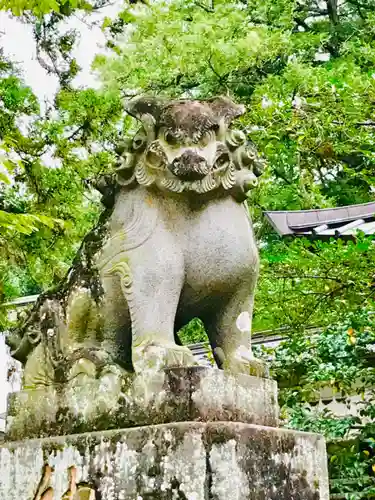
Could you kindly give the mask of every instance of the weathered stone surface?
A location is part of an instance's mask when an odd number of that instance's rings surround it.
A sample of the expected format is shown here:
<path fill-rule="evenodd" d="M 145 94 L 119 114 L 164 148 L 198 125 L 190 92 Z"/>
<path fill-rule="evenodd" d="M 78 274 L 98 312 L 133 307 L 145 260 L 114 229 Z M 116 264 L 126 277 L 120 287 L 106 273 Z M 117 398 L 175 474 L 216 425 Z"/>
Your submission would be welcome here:
<path fill-rule="evenodd" d="M 95 379 L 102 375 L 103 369 L 115 367 L 140 374 L 151 368 L 156 372 L 169 367 L 193 365 L 195 360 L 189 348 L 176 344 L 177 331 L 195 317 L 200 317 L 205 325 L 218 366 L 231 372 L 252 375 L 263 368 L 255 363 L 251 350 L 251 322 L 255 287 L 258 275 L 259 259 L 248 209 L 244 203 L 247 191 L 255 186 L 264 165 L 241 130 L 230 130 L 231 122 L 245 112 L 244 108 L 225 97 L 203 101 L 144 98 L 136 99 L 128 106 L 128 112 L 140 122 L 140 129 L 133 139 L 119 148 L 119 163 L 115 174 L 103 178 L 98 188 L 103 194 L 105 207 L 97 226 L 86 237 L 66 277 L 56 289 L 42 294 L 22 325 L 7 337 L 13 356 L 25 365 L 23 389 L 33 389 L 53 383 L 75 385 L 77 376 Z"/>
<path fill-rule="evenodd" d="M 109 373 L 105 379 L 83 381 L 78 379 L 76 388 L 58 387 L 47 387 L 43 389 L 24 391 L 10 395 L 9 413 L 7 425 L 7 440 L 18 440 L 26 438 L 52 436 L 100 430 L 116 429 L 135 426 L 187 421 L 233 421 L 272 426 L 276 426 L 278 422 L 277 386 L 274 380 L 243 375 L 234 376 L 224 371 L 205 367 L 173 368 L 150 376 L 152 380 L 147 380 L 147 376 L 119 377 Z"/>
<path fill-rule="evenodd" d="M 169 500 L 173 499 L 200 500 L 212 499 L 221 500 L 329 500 L 328 482 L 324 439 L 317 435 L 236 423 L 210 423 L 188 422 L 62 437 L 50 439 L 34 440 L 0 446 L 0 498 L 6 500 L 41 499 L 44 491 L 50 488 L 44 498 L 59 500 L 72 496 L 63 496 L 68 491 L 83 491 L 82 495 L 74 498 L 93 498 L 107 500 L 144 500 L 148 499 Z"/>

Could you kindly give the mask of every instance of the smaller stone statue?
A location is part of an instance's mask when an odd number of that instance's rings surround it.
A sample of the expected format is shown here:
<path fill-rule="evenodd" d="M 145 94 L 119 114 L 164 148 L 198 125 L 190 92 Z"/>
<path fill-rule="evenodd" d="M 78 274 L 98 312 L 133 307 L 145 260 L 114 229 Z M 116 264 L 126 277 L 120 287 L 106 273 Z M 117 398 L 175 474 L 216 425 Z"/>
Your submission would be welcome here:
<path fill-rule="evenodd" d="M 177 331 L 194 317 L 200 317 L 204 322 L 217 365 L 235 373 L 256 374 L 258 366 L 251 353 L 250 340 L 252 310 L 258 271 L 258 255 L 249 214 L 245 205 L 246 192 L 257 184 L 257 178 L 262 172 L 264 166 L 242 131 L 229 129 L 231 122 L 244 113 L 244 109 L 227 98 L 217 98 L 206 101 L 167 101 L 149 98 L 139 98 L 130 103 L 127 111 L 142 124 L 138 133 L 119 148 L 120 162 L 114 176 L 107 176 L 99 185 L 106 207 L 97 226 L 87 235 L 66 278 L 56 290 L 42 294 L 24 324 L 7 339 L 14 357 L 24 363 L 24 388 L 43 387 L 50 384 L 67 383 L 80 377 L 96 378 L 117 370 L 142 373 L 150 369 L 157 371 L 169 367 L 194 365 L 195 361 L 189 349 L 178 342 Z"/>

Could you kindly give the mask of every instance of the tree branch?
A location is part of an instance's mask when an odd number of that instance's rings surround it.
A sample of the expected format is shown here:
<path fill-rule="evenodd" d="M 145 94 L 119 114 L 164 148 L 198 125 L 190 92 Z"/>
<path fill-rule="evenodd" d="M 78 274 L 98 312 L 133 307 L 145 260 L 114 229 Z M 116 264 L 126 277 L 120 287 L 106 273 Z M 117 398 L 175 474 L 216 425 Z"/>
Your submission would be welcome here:
<path fill-rule="evenodd" d="M 67 142 L 68 141 L 75 139 L 78 134 L 83 130 L 86 128 L 87 128 L 88 124 L 86 121 L 85 123 L 81 124 L 72 134 L 67 137 L 66 138 Z"/>
<path fill-rule="evenodd" d="M 212 5 L 206 5 L 203 3 L 199 1 L 196 1 L 195 3 L 198 7 L 202 8 L 205 12 L 210 13 L 211 13 L 215 12 L 214 8 L 214 4 L 213 0 L 209 3 Z"/>
<path fill-rule="evenodd" d="M 356 0 L 346 0 L 347 2 L 348 3 L 357 7 L 358 8 L 371 11 L 373 10 L 373 7 L 365 4 L 365 3 L 360 2 Z"/>
<path fill-rule="evenodd" d="M 306 31 L 310 31 L 311 27 L 307 24 L 305 20 L 295 17 L 294 20 L 296 22 L 297 26 L 301 26 Z"/>
<path fill-rule="evenodd" d="M 283 180 L 289 185 L 292 185 L 293 183 L 293 182 L 289 180 L 286 176 L 279 171 L 280 170 L 275 169 L 274 171 L 277 177 L 278 177 Z"/>
<path fill-rule="evenodd" d="M 218 79 L 220 83 L 226 86 L 225 77 L 226 79 L 227 75 L 228 74 L 220 75 L 215 68 L 212 63 L 212 54 L 211 54 L 208 60 L 208 64 L 210 68 L 215 75 Z"/>
<path fill-rule="evenodd" d="M 339 20 L 338 15 L 338 11 L 337 0 L 326 0 L 327 9 L 328 15 L 330 20 L 333 25 L 337 25 Z"/>

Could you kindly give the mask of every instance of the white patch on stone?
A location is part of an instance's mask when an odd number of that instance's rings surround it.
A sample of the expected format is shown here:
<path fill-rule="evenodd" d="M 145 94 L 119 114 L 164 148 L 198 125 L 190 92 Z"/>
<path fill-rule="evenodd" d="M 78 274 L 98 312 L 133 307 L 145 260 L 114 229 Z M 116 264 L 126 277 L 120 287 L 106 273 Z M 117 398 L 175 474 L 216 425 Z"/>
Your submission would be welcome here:
<path fill-rule="evenodd" d="M 71 412 L 77 417 L 87 422 L 108 411 L 108 408 L 114 414 L 118 409 L 119 403 L 119 399 L 121 395 L 121 378 L 120 374 L 107 372 L 100 379 L 94 380 L 89 376 L 84 374 L 80 374 L 79 378 L 77 377 L 77 384 L 71 383 L 70 387 L 66 390 L 64 395 L 66 403 L 69 407 Z"/>
<path fill-rule="evenodd" d="M 248 311 L 246 311 L 241 313 L 238 317 L 236 321 L 236 327 L 242 332 L 250 332 L 251 326 L 251 320 L 250 315 Z"/>
<path fill-rule="evenodd" d="M 139 460 L 139 454 L 134 450 L 130 449 L 126 443 L 122 441 L 117 442 L 115 451 L 113 454 L 113 444 L 107 441 L 102 440 L 100 444 L 95 447 L 95 462 L 102 475 L 102 479 L 100 483 L 100 491 L 104 499 L 109 500 L 122 500 L 130 497 L 135 499 L 137 487 L 135 480 L 137 467 Z M 123 497 L 117 495 L 118 490 L 122 492 Z"/>
<path fill-rule="evenodd" d="M 229 374 L 219 370 L 210 370 L 205 373 L 200 380 L 199 386 L 193 391 L 191 396 L 194 403 L 199 410 L 200 414 L 209 419 L 210 415 L 217 417 L 221 407 L 228 411 L 236 413 L 239 419 L 242 413 L 245 417 L 253 416 L 259 418 L 259 422 L 263 424 L 268 417 L 277 418 L 277 406 L 275 402 L 277 399 L 277 387 L 274 381 L 266 379 L 261 379 L 253 377 L 246 377 L 242 384 L 240 378 Z"/>
<path fill-rule="evenodd" d="M 33 498 L 39 482 L 44 463 L 42 450 L 26 446 L 17 448 L 13 451 L 4 447 L 0 449 L 0 499 L 9 499 L 13 498 L 24 499 Z"/>
<path fill-rule="evenodd" d="M 69 482 L 68 471 L 70 467 L 75 466 L 77 473 L 77 482 L 88 480 L 87 477 L 83 477 L 83 458 L 76 448 L 71 446 L 65 446 L 62 451 L 57 451 L 49 455 L 47 462 L 54 470 L 51 479 L 51 485 L 54 490 L 56 498 L 61 498 L 68 488 Z"/>
<path fill-rule="evenodd" d="M 165 374 L 163 370 L 145 369 L 135 377 L 131 386 L 128 392 L 129 399 L 135 401 L 138 406 L 146 407 L 152 403 L 157 409 L 164 401 L 167 393 L 163 389 L 165 377 Z"/>
<path fill-rule="evenodd" d="M 212 483 L 211 494 L 218 500 L 242 500 L 249 497 L 250 492 L 246 475 L 239 465 L 236 450 L 236 441 L 232 439 L 223 444 L 213 444 L 210 454 L 210 460 L 212 471 Z"/>
<path fill-rule="evenodd" d="M 162 458 L 161 465 L 163 469 L 163 482 L 161 486 L 162 491 L 170 490 L 172 481 L 176 480 L 180 486 L 176 492 L 175 498 L 180 498 L 178 491 L 182 492 L 188 500 L 196 500 L 205 498 L 206 460 L 206 455 L 204 446 L 202 440 L 201 432 L 193 431 L 184 435 L 183 442 L 172 452 Z"/>
<path fill-rule="evenodd" d="M 324 481 L 318 480 L 325 477 L 326 473 L 324 469 L 327 463 L 321 463 L 322 451 L 321 447 L 325 448 L 324 440 L 316 434 L 315 439 L 311 434 L 307 440 L 307 434 L 299 434 L 295 433 L 295 444 L 292 452 L 284 453 L 275 453 L 272 458 L 276 464 L 282 464 L 291 470 L 291 480 L 297 479 L 303 475 L 312 491 L 318 491 L 320 495 L 319 498 L 328 498 L 329 494 Z"/>

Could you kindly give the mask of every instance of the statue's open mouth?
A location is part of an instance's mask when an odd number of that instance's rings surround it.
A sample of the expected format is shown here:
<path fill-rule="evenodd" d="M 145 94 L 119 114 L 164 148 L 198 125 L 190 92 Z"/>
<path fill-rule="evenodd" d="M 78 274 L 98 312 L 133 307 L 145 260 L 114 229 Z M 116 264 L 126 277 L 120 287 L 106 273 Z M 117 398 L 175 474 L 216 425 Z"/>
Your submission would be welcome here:
<path fill-rule="evenodd" d="M 235 182 L 235 167 L 230 158 L 229 153 L 221 148 L 218 149 L 216 159 L 211 166 L 206 159 L 197 152 L 189 149 L 185 151 L 171 161 L 168 161 L 167 156 L 158 143 L 154 143 L 145 153 L 143 160 L 138 163 L 135 169 L 135 177 L 140 185 L 148 186 L 155 185 L 167 190 L 178 193 L 186 191 L 192 191 L 198 193 L 206 193 L 222 186 L 225 190 L 231 188 Z"/>

